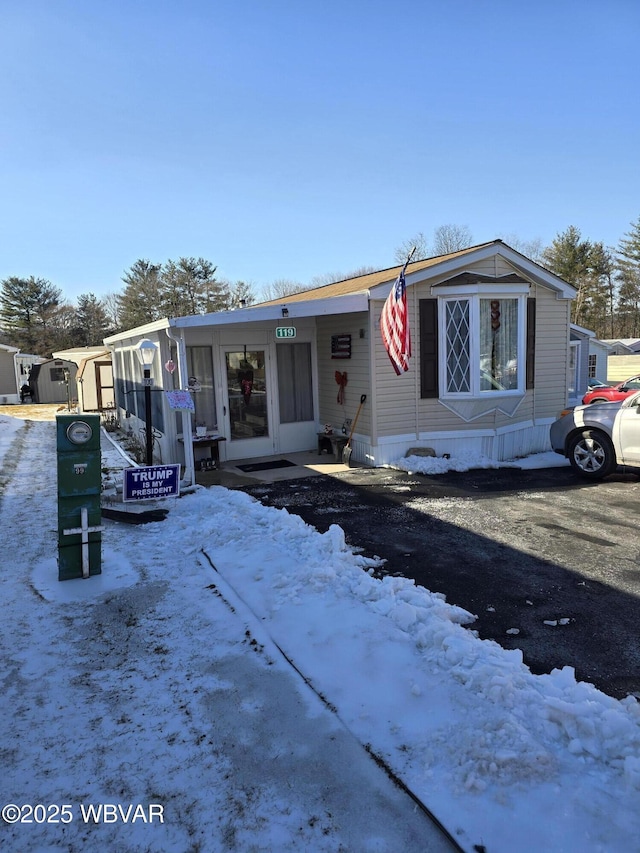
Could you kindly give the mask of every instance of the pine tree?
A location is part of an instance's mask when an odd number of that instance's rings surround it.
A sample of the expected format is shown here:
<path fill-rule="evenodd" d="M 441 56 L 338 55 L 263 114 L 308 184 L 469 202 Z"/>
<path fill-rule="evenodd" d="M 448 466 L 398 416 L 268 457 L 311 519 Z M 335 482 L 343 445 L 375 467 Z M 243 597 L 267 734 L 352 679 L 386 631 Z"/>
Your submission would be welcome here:
<path fill-rule="evenodd" d="M 0 321 L 12 344 L 23 351 L 41 355 L 50 355 L 55 342 L 53 331 L 55 327 L 55 314 L 61 304 L 61 290 L 46 280 L 33 277 L 26 279 L 13 276 L 2 281 L 0 295 Z"/>
<path fill-rule="evenodd" d="M 619 283 L 618 304 L 619 337 L 640 337 L 640 216 L 637 222 L 632 224 L 630 232 L 626 233 L 619 243 L 617 250 L 617 279 Z"/>
<path fill-rule="evenodd" d="M 74 336 L 76 341 L 75 346 L 94 346 L 101 343 L 113 330 L 103 302 L 93 294 L 81 294 L 77 300 L 77 306 L 75 310 Z"/>
<path fill-rule="evenodd" d="M 572 305 L 572 321 L 578 325 L 584 325 L 584 312 L 589 299 L 591 264 L 591 255 L 593 247 L 589 241 L 581 239 L 581 232 L 574 226 L 570 226 L 567 230 L 557 236 L 543 254 L 543 262 L 554 273 L 572 285 L 578 290 Z"/>
<path fill-rule="evenodd" d="M 125 284 L 125 290 L 117 296 L 119 312 L 119 324 L 122 329 L 130 329 L 160 319 L 164 316 L 160 276 L 161 265 L 152 263 L 145 259 L 138 259 L 124 275 L 122 280 Z"/>
<path fill-rule="evenodd" d="M 164 316 L 175 317 L 209 313 L 226 309 L 228 302 L 228 293 L 223 284 L 215 279 L 216 266 L 203 258 L 181 257 L 177 262 L 170 260 L 162 267 L 160 278 Z"/>
<path fill-rule="evenodd" d="M 613 279 L 614 263 L 612 253 L 601 243 L 591 243 L 591 250 L 589 254 L 589 266 L 581 290 L 582 302 L 581 325 L 596 333 L 596 337 L 601 338 L 610 337 L 613 322 L 614 300 L 615 289 Z"/>

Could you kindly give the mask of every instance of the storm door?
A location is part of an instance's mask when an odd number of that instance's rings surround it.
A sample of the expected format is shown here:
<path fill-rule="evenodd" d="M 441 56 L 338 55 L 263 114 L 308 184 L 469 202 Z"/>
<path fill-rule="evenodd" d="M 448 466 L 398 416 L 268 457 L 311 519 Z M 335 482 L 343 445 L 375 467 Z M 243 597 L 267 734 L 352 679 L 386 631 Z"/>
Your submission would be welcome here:
<path fill-rule="evenodd" d="M 226 413 L 226 434 L 227 438 L 226 455 L 229 459 L 249 458 L 261 455 L 268 455 L 274 452 L 272 413 L 269 389 L 269 378 L 267 372 L 268 354 L 264 349 L 234 348 L 224 348 L 227 400 Z"/>

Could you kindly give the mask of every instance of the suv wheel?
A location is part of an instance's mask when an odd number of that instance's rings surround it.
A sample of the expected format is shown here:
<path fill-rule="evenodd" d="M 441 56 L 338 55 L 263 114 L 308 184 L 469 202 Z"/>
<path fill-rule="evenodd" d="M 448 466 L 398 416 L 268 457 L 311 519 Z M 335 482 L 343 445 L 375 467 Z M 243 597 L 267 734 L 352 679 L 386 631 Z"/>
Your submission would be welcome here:
<path fill-rule="evenodd" d="M 598 430 L 586 429 L 572 437 L 568 447 L 568 456 L 571 466 L 578 474 L 594 479 L 599 479 L 607 476 L 615 470 L 617 464 L 613 444 L 607 435 Z"/>

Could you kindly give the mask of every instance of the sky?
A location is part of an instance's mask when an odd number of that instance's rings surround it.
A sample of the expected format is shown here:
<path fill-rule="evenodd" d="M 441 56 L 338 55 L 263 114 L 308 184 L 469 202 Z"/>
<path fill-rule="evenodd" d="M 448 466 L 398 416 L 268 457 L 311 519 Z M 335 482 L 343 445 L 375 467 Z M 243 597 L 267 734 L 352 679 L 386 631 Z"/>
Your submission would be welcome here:
<path fill-rule="evenodd" d="M 3 472 L 0 648 L 3 662 L 0 798 L 0 844 L 10 853 L 45 853 L 84 849 L 165 851 L 316 853 L 428 853 L 449 850 L 417 803 L 431 811 L 464 852 L 626 853 L 637 848 L 640 834 L 640 703 L 632 696 L 617 700 L 576 679 L 571 663 L 546 675 L 532 675 L 519 652 L 475 636 L 472 614 L 410 580 L 384 573 L 384 562 L 349 549 L 338 523 L 322 534 L 285 508 L 270 507 L 238 490 L 200 487 L 169 502 L 167 520 L 139 526 L 103 519 L 101 573 L 85 579 L 57 581 L 57 524 L 49 474 L 56 447 L 53 419 L 28 422 L 0 413 L 0 466 Z M 113 483 L 122 477 L 123 457 L 103 434 L 104 500 L 118 502 Z M 390 782 L 383 763 L 415 799 Z"/>
<path fill-rule="evenodd" d="M 285 0 L 94 0 L 3 0 L 0 30 L 0 277 L 37 275 L 54 283 L 71 302 L 85 292 L 101 296 L 123 289 L 122 276 L 139 257 L 159 263 L 185 256 L 204 257 L 216 265 L 220 278 L 251 283 L 256 291 L 281 279 L 307 284 L 316 276 L 342 277 L 364 266 L 379 269 L 395 265 L 395 250 L 420 231 L 430 240 L 438 227 L 449 223 L 468 228 L 475 243 L 510 237 L 547 244 L 572 224 L 587 238 L 615 246 L 640 215 L 640 171 L 637 166 L 640 5 L 634 0 L 541 0 L 532 4 L 501 0 L 324 0 L 316 5 Z"/>

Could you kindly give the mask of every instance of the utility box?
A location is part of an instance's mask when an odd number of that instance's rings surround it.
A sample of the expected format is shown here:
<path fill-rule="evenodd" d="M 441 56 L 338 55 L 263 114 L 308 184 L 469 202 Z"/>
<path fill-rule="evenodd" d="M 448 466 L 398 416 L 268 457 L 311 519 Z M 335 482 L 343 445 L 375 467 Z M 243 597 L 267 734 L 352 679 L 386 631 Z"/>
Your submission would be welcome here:
<path fill-rule="evenodd" d="M 100 415 L 89 415 L 64 414 L 56 416 L 57 446 L 58 519 L 58 558 L 59 580 L 82 578 L 101 573 L 101 486 Z"/>

